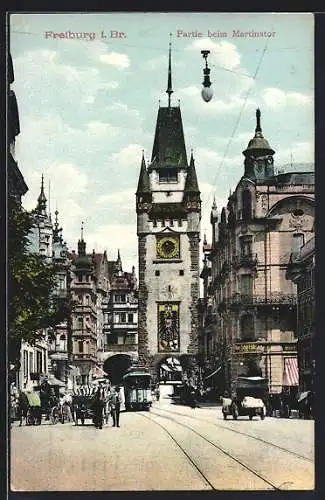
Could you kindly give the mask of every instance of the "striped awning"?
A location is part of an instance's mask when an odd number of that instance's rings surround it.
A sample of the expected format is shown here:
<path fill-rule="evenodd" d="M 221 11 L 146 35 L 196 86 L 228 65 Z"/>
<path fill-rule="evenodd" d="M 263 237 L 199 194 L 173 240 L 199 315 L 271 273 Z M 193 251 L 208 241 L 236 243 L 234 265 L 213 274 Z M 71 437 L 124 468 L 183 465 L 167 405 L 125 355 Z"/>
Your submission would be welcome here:
<path fill-rule="evenodd" d="M 299 384 L 299 378 L 298 369 L 297 358 L 295 357 L 287 357 L 289 358 L 284 358 L 284 365 L 283 382 L 283 386 L 298 386 Z"/>

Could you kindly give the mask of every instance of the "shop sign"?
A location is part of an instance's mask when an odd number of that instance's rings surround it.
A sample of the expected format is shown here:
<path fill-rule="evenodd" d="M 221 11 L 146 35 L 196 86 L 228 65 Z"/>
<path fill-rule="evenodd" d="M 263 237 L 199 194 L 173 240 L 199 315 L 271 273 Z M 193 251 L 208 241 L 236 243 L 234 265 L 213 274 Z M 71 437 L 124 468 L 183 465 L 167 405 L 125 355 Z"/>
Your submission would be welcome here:
<path fill-rule="evenodd" d="M 233 345 L 233 353 L 238 354 L 260 354 L 264 352 L 265 346 L 255 343 L 239 343 Z"/>

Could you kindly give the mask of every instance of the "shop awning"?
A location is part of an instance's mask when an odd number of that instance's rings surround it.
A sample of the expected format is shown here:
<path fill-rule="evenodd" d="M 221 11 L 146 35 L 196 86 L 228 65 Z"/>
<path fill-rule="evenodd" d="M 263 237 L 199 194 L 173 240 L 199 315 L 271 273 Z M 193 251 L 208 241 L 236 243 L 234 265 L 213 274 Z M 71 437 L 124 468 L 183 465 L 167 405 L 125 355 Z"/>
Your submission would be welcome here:
<path fill-rule="evenodd" d="M 307 392 L 302 392 L 299 397 L 298 399 L 298 403 L 302 401 L 307 398 L 309 394 L 312 391 L 305 391 Z"/>
<path fill-rule="evenodd" d="M 49 377 L 47 381 L 50 386 L 54 386 L 65 387 L 65 383 L 58 379 L 54 377 Z"/>
<path fill-rule="evenodd" d="M 221 369 L 221 366 L 218 367 L 218 368 L 206 377 L 204 378 L 207 379 L 213 376 L 218 373 Z"/>
<path fill-rule="evenodd" d="M 161 367 L 161 369 L 166 370 L 164 371 L 172 372 L 173 370 L 165 364 L 162 364 Z"/>
<path fill-rule="evenodd" d="M 299 378 L 298 369 L 297 358 L 293 357 L 284 358 L 284 365 L 283 382 L 283 386 L 298 386 L 299 384 Z"/>

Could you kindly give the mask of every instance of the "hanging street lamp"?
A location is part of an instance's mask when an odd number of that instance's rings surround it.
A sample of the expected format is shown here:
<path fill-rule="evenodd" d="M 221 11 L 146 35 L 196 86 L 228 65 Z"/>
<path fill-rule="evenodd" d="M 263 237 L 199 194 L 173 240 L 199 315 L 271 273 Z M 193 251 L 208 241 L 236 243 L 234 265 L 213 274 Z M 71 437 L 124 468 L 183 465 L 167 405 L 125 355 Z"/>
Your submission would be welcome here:
<path fill-rule="evenodd" d="M 205 102 L 209 102 L 212 99 L 213 95 L 213 91 L 211 87 L 210 74 L 210 69 L 208 66 L 207 60 L 208 54 L 211 52 L 208 50 L 202 50 L 201 52 L 202 56 L 205 60 L 205 67 L 203 70 L 204 77 L 203 86 L 201 93 L 202 98 Z"/>

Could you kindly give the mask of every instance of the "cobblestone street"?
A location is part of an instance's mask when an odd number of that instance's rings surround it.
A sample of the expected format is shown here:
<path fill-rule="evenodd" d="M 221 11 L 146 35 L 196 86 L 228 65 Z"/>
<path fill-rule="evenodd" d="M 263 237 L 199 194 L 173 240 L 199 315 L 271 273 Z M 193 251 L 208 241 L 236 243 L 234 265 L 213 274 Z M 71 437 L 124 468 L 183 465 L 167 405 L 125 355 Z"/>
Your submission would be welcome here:
<path fill-rule="evenodd" d="M 150 412 L 130 412 L 121 414 L 121 428 L 113 428 L 111 420 L 101 431 L 97 429 L 88 421 L 86 426 L 76 426 L 72 423 L 52 425 L 43 422 L 41 426 L 13 426 L 11 434 L 11 488 L 17 491 L 68 491 L 143 490 L 293 490 L 306 490 L 314 488 L 314 422 L 309 420 L 267 418 L 263 421 L 257 418 L 250 422 L 247 417 L 242 417 L 237 421 L 223 421 L 220 407 L 210 406 L 194 409 L 170 404 L 168 399 L 162 399 L 160 403 L 155 403 Z"/>

